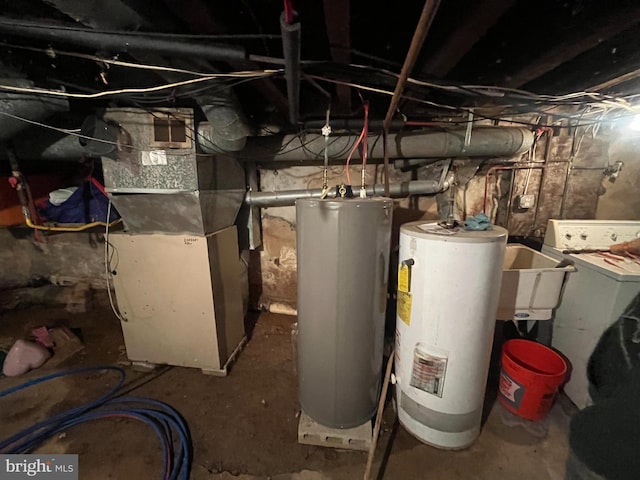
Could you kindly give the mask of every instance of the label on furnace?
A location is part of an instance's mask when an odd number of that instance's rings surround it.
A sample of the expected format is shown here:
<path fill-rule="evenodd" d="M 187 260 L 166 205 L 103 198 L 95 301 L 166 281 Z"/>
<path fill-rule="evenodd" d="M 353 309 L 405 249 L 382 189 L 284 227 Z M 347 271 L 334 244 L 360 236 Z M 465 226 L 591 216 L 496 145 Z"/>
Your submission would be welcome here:
<path fill-rule="evenodd" d="M 445 378 L 446 373 L 447 357 L 428 354 L 416 346 L 414 353 L 414 357 L 410 385 L 431 394 L 442 397 Z"/>

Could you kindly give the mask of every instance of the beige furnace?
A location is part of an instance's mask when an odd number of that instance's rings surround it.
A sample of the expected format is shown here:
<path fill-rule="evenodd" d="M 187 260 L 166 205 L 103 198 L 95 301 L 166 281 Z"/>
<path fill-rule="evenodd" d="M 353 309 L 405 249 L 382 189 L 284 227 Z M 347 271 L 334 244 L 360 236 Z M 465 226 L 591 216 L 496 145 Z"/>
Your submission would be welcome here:
<path fill-rule="evenodd" d="M 226 375 L 227 365 L 245 341 L 241 287 L 241 270 L 235 225 L 207 235 L 113 233 L 108 237 L 114 253 L 110 265 L 118 306 L 124 319 L 121 323 L 128 357 L 135 364 L 162 364 L 198 368 L 207 374 Z"/>

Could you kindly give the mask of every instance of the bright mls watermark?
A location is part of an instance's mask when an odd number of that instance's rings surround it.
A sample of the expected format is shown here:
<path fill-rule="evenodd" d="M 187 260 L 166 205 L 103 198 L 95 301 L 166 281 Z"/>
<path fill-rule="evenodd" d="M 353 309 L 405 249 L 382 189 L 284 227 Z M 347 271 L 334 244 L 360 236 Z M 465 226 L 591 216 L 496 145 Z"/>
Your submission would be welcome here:
<path fill-rule="evenodd" d="M 78 455 L 67 454 L 53 455 L 0 455 L 0 480 L 46 479 L 49 480 L 78 480 Z"/>

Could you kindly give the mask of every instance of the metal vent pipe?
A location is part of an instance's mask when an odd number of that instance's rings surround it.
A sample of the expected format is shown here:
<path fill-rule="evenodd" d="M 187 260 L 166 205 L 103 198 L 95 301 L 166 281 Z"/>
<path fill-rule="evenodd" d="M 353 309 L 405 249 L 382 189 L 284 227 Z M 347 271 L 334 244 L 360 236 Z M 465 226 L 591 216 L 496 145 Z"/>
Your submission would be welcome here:
<path fill-rule="evenodd" d="M 183 39 L 175 40 L 143 35 L 129 34 L 125 31 L 119 32 L 101 32 L 88 29 L 62 26 L 46 23 L 14 19 L 6 17 L 0 17 L 0 33 L 53 42 L 62 42 L 78 46 L 109 51 L 130 52 L 152 52 L 166 56 L 189 57 L 222 61 L 243 61 L 248 59 L 244 47 L 224 44 L 216 44 L 209 42 L 188 42 Z"/>
<path fill-rule="evenodd" d="M 32 126 L 28 123 L 13 117 L 19 117 L 34 121 L 42 120 L 58 112 L 67 112 L 69 109 L 69 103 L 65 98 L 44 97 L 26 94 L 22 94 L 5 92 L 0 92 L 0 141 L 8 140 L 21 131 Z M 16 86 L 25 87 L 33 87 L 33 83 L 29 81 L 21 79 L 4 80 Z M 30 136 L 32 142 L 34 136 Z"/>
<path fill-rule="evenodd" d="M 465 129 L 457 129 L 446 131 L 415 131 L 389 134 L 388 139 L 391 159 L 419 158 L 480 157 L 511 157 L 525 152 L 532 147 L 534 136 L 529 129 L 518 127 L 478 127 L 473 129 L 469 144 L 465 146 Z M 249 138 L 241 156 L 262 163 L 270 161 L 311 163 L 322 161 L 325 142 L 324 137 L 317 134 Z M 356 136 L 336 136 L 329 139 L 329 156 L 335 161 L 345 160 Z M 372 139 L 368 142 L 370 146 L 369 159 L 383 159 L 382 139 Z"/>
<path fill-rule="evenodd" d="M 245 203 L 252 206 L 261 208 L 294 205 L 297 199 L 306 198 L 321 198 L 322 194 L 322 189 L 303 189 L 301 190 L 293 190 L 266 192 L 262 192 L 248 191 L 245 197 Z M 449 181 L 440 182 L 429 180 L 419 180 L 390 184 L 390 198 L 399 198 L 414 195 L 433 195 L 447 190 L 450 186 Z M 382 196 L 384 193 L 384 185 L 380 184 L 367 186 L 367 196 Z M 336 195 L 334 191 L 334 195 L 326 198 L 332 198 Z"/>

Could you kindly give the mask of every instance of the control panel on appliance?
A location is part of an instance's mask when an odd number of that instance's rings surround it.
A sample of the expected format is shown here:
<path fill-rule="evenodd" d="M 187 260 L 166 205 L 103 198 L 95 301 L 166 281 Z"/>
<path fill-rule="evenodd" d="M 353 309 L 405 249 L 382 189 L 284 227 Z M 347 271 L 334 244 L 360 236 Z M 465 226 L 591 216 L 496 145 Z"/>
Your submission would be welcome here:
<path fill-rule="evenodd" d="M 607 249 L 613 244 L 626 242 L 640 237 L 640 222 L 587 220 L 549 220 L 544 242 L 546 245 L 558 248 L 575 250 L 586 249 Z"/>

